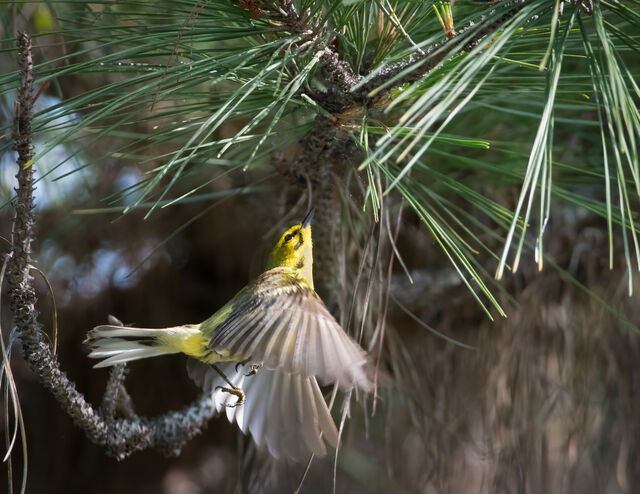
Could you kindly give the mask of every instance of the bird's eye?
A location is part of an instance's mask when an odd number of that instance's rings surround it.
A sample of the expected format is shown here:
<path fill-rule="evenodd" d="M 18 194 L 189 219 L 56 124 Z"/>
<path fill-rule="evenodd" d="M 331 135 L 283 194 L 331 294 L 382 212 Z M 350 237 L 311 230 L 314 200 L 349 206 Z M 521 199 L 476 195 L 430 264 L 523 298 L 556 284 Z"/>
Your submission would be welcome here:
<path fill-rule="evenodd" d="M 283 244 L 286 243 L 292 239 L 298 234 L 300 233 L 300 229 L 297 229 L 287 234 L 284 238 Z"/>

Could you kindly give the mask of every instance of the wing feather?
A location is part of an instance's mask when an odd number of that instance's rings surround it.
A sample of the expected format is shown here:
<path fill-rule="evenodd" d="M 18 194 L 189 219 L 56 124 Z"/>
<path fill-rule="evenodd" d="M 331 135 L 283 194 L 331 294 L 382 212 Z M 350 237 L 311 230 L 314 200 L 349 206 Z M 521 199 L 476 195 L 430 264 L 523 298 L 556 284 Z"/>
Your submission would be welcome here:
<path fill-rule="evenodd" d="M 326 454 L 325 441 L 334 448 L 338 443 L 338 431 L 315 378 L 276 370 L 260 369 L 256 375 L 248 377 L 244 375 L 248 369 L 247 365 L 235 370 L 235 362 L 225 362 L 218 365 L 222 372 L 237 386 L 242 388 L 246 397 L 243 405 L 233 408 L 224 406 L 235 403 L 236 397 L 220 390 L 215 390 L 216 386 L 227 386 L 220 376 L 208 365 L 194 359 L 189 359 L 187 368 L 190 376 L 207 391 L 211 392 L 212 399 L 219 412 L 224 412 L 230 422 L 236 422 L 243 433 L 251 435 L 258 446 L 268 449 L 275 458 L 286 457 L 295 461 L 306 461 L 312 453 L 321 457 Z"/>
<path fill-rule="evenodd" d="M 301 373 L 307 375 L 308 372 L 305 361 L 306 354 L 305 350 L 308 348 L 309 344 L 308 332 L 310 324 L 309 319 L 309 314 L 305 312 L 302 317 L 302 322 L 299 328 L 296 340 L 295 341 L 295 347 L 293 353 L 293 367 L 296 368 L 301 369 Z"/>
<path fill-rule="evenodd" d="M 256 362 L 263 362 L 265 367 L 270 370 L 281 369 L 288 372 L 305 376 L 315 376 L 323 383 L 338 383 L 342 389 L 347 390 L 357 386 L 367 391 L 372 390 L 372 383 L 366 372 L 368 357 L 362 348 L 347 335 L 330 313 L 313 289 L 298 278 L 294 270 L 287 268 L 275 268 L 265 273 L 239 293 L 228 305 L 230 312 L 220 323 L 217 316 L 212 316 L 211 321 L 216 321 L 216 326 L 210 329 L 212 336 L 209 346 L 215 353 L 225 351 L 232 355 L 241 355 Z M 207 320 L 202 326 L 207 327 Z"/>
<path fill-rule="evenodd" d="M 251 349 L 251 355 L 255 354 L 258 355 L 262 353 L 266 356 L 274 354 L 275 349 L 279 347 L 279 342 L 284 336 L 284 334 L 288 326 L 288 321 L 280 312 L 273 311 L 278 314 L 276 324 L 271 326 L 267 325 L 262 329 L 265 336 L 265 343 L 263 352 L 256 346 Z M 292 302 L 288 299 L 285 303 L 289 304 Z M 271 361 L 267 364 L 270 368 Z M 284 310 L 288 310 L 288 306 Z"/>
<path fill-rule="evenodd" d="M 235 320 L 229 318 L 230 326 L 227 330 L 227 334 L 220 340 L 225 342 L 222 346 L 231 348 L 238 345 L 239 342 L 244 342 L 246 345 L 247 338 L 254 334 L 253 331 L 258 325 L 260 321 L 259 312 L 256 308 L 250 309 L 251 306 L 247 305 L 244 309 L 241 305 L 238 309 L 238 313 L 247 314 L 244 318 Z"/>
<path fill-rule="evenodd" d="M 313 384 L 305 386 L 301 385 L 301 406 L 302 404 L 301 416 L 310 422 L 310 426 L 302 429 L 304 442 L 309 450 L 316 452 L 321 451 L 324 455 L 325 447 L 320 435 L 318 416 L 318 408 L 316 405 L 316 399 L 313 393 Z"/>
<path fill-rule="evenodd" d="M 268 346 L 272 340 L 274 345 L 280 333 L 284 328 L 287 322 L 280 315 L 279 311 L 269 311 L 269 315 L 262 321 L 260 326 L 257 330 L 258 334 L 251 344 L 247 344 L 246 353 L 251 356 L 259 345 L 270 347 Z M 282 302 L 285 304 L 282 309 L 286 311 L 291 303 L 291 300 L 286 300 Z M 256 315 L 259 313 L 256 310 Z"/>
<path fill-rule="evenodd" d="M 293 313 L 287 325 L 287 330 L 285 334 L 283 343 L 279 349 L 279 355 L 269 354 L 266 355 L 268 361 L 270 356 L 273 355 L 271 362 L 274 367 L 284 367 L 291 366 L 292 370 L 296 368 L 294 359 L 295 353 L 295 342 L 300 330 L 301 325 L 303 322 L 303 312 L 299 310 L 292 310 Z"/>

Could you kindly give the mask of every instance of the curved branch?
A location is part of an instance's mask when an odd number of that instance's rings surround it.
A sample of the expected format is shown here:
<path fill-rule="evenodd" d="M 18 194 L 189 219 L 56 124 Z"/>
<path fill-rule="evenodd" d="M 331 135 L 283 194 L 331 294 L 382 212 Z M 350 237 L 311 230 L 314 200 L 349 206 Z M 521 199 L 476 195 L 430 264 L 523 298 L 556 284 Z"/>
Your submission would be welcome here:
<path fill-rule="evenodd" d="M 118 394 L 126 396 L 122 387 L 124 369 L 120 368 L 111 373 L 106 399 L 101 409 L 95 409 L 76 388 L 62 370 L 56 357 L 52 352 L 41 329 L 35 304 L 37 300 L 30 273 L 31 251 L 36 220 L 34 211 L 33 184 L 33 148 L 31 127 L 33 108 L 33 64 L 31 38 L 27 33 L 19 33 L 18 40 L 20 70 L 22 75 L 16 107 L 14 126 L 14 146 L 18 153 L 18 185 L 16 198 L 13 203 L 15 214 L 12 237 L 12 246 L 7 265 L 7 280 L 10 305 L 22 344 L 24 358 L 43 386 L 53 394 L 76 424 L 92 442 L 105 447 L 107 453 L 120 460 L 135 451 L 156 447 L 168 454 L 177 454 L 185 443 L 201 431 L 216 412 L 210 396 L 205 393 L 187 407 L 152 418 L 137 417 L 134 413 L 124 418 L 116 418 L 113 401 L 118 401 Z"/>

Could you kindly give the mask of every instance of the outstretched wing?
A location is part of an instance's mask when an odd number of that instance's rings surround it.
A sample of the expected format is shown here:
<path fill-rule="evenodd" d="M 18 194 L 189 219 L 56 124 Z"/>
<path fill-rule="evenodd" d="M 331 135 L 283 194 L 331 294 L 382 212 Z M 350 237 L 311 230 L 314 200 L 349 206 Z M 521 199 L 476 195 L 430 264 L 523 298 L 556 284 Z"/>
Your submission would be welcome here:
<path fill-rule="evenodd" d="M 372 390 L 372 383 L 367 375 L 368 359 L 363 349 L 349 337 L 328 311 L 325 305 L 312 288 L 300 281 L 293 270 L 286 268 L 275 268 L 266 272 L 244 289 L 227 305 L 224 319 L 214 315 L 211 320 L 203 323 L 203 329 L 213 335 L 208 347 L 213 351 L 245 356 L 255 362 L 262 362 L 267 369 L 281 369 L 288 372 L 305 376 L 316 376 L 323 384 L 337 382 L 342 389 L 348 390 L 355 386 L 367 391 Z M 215 328 L 206 328 L 215 322 Z"/>
<path fill-rule="evenodd" d="M 229 385 L 210 366 L 194 359 L 189 359 L 187 366 L 190 376 L 207 391 L 212 392 L 212 399 L 218 412 L 225 411 L 229 422 L 236 422 L 244 433 L 252 435 L 257 445 L 267 449 L 276 458 L 287 458 L 297 461 L 307 461 L 311 454 L 323 457 L 326 453 L 325 439 L 333 448 L 338 446 L 338 432 L 315 377 L 289 373 L 282 370 L 260 369 L 255 376 L 245 377 L 249 366 L 243 366 L 236 370 L 234 362 L 218 364 L 221 370 L 235 386 L 242 389 L 245 394 L 245 402 L 240 406 L 234 408 L 226 406 L 236 402 L 238 398 L 216 387 Z"/>

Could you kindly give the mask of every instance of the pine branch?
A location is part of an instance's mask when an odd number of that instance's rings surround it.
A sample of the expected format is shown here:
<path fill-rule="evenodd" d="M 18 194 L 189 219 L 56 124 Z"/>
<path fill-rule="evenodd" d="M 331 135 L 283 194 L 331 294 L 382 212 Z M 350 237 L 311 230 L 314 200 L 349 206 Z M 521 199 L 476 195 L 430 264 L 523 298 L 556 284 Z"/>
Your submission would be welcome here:
<path fill-rule="evenodd" d="M 120 400 L 126 404 L 128 396 L 123 386 L 124 368 L 116 368 L 111 374 L 102 408 L 97 410 L 93 408 L 61 369 L 44 336 L 35 305 L 37 300 L 30 273 L 31 257 L 31 246 L 35 237 L 35 221 L 33 187 L 34 167 L 30 165 L 34 155 L 32 139 L 33 85 L 33 64 L 31 39 L 28 34 L 20 33 L 18 37 L 21 77 L 14 124 L 14 146 L 18 153 L 17 196 L 13 204 L 15 214 L 12 238 L 12 246 L 7 265 L 7 279 L 10 305 L 22 344 L 25 359 L 44 387 L 54 395 L 77 426 L 81 428 L 91 441 L 104 447 L 109 455 L 121 460 L 135 451 L 151 448 L 157 448 L 169 454 L 177 454 L 185 443 L 199 433 L 216 411 L 210 396 L 206 393 L 184 409 L 149 419 L 130 413 L 124 418 L 115 418 L 116 406 Z"/>
<path fill-rule="evenodd" d="M 335 47 L 331 44 L 322 49 L 321 60 L 324 65 L 324 71 L 329 81 L 335 84 L 340 91 L 347 93 L 357 82 L 359 78 L 349 63 L 340 58 Z M 287 26 L 292 32 L 306 35 L 308 41 L 315 41 L 319 39 L 326 26 L 315 24 L 311 22 L 310 17 L 302 18 L 296 10 L 291 0 L 279 0 L 280 15 L 273 13 L 272 19 L 278 20 Z"/>
<path fill-rule="evenodd" d="M 308 186 L 317 210 L 314 226 L 316 248 L 316 281 L 317 289 L 334 314 L 338 311 L 339 300 L 335 256 L 339 253 L 335 244 L 336 211 L 331 173 L 336 149 L 344 145 L 344 140 L 339 139 L 337 135 L 343 116 L 361 113 L 365 108 L 375 106 L 384 94 L 384 90 L 372 95 L 371 91 L 392 81 L 394 87 L 413 82 L 425 76 L 446 59 L 459 52 L 470 51 L 486 36 L 492 33 L 516 14 L 525 5 L 525 0 L 509 0 L 511 7 L 507 12 L 495 21 L 475 28 L 469 27 L 459 31 L 459 35 L 469 29 L 476 29 L 463 45 L 459 38 L 447 39 L 443 45 L 435 45 L 413 57 L 390 67 L 356 89 L 357 85 L 362 79 L 346 61 L 341 59 L 334 44 L 330 43 L 322 49 L 323 74 L 327 80 L 327 92 L 303 90 L 330 115 L 317 116 L 315 128 L 302 140 L 303 151 L 294 164 L 294 173 L 305 180 L 299 181 L 303 187 Z M 318 42 L 325 27 L 313 24 L 298 13 L 290 0 L 278 0 L 276 10 L 263 10 L 262 14 L 274 21 L 282 23 L 288 31 L 304 35 L 304 44 Z M 405 69 L 410 72 L 406 76 L 393 80 Z M 337 161 L 344 161 L 344 156 L 340 156 Z M 412 66 L 416 66 L 416 70 L 410 71 Z"/>
<path fill-rule="evenodd" d="M 327 93 L 307 89 L 303 92 L 329 113 L 336 115 L 349 111 L 356 107 L 374 107 L 381 99 L 385 92 L 369 93 L 393 80 L 392 87 L 398 87 L 408 83 L 413 83 L 426 75 L 448 58 L 458 53 L 471 51 L 484 37 L 493 32 L 512 17 L 526 4 L 526 0 L 504 0 L 511 6 L 510 10 L 492 23 L 476 28 L 471 25 L 458 31 L 458 36 L 447 39 L 441 44 L 436 44 L 423 51 L 418 49 L 417 55 L 387 67 L 364 84 L 356 88 L 363 77 L 355 73 L 351 64 L 341 58 L 334 43 L 330 42 L 321 49 L 320 60 L 323 66 L 323 74 L 329 83 Z M 301 16 L 296 10 L 291 0 L 280 0 L 275 3 L 276 7 L 271 10 L 265 9 L 261 11 L 261 15 L 282 24 L 286 30 L 304 36 L 302 44 L 317 44 L 327 26 L 315 24 L 307 17 Z M 467 42 L 460 46 L 460 35 L 470 29 L 476 29 Z M 408 71 L 407 75 L 394 80 L 402 71 Z M 415 70 L 410 69 L 415 66 Z"/>
<path fill-rule="evenodd" d="M 408 74 L 394 81 L 392 87 L 399 87 L 407 83 L 415 82 L 433 70 L 445 60 L 453 55 L 471 51 L 484 38 L 498 29 L 516 14 L 526 4 L 527 0 L 505 0 L 503 4 L 510 4 L 510 10 L 504 14 L 497 20 L 484 26 L 477 28 L 471 25 L 457 30 L 457 35 L 444 41 L 440 44 L 435 44 L 424 50 L 424 54 L 416 57 L 411 57 L 407 60 L 388 66 L 379 74 L 375 76 L 355 91 L 355 99 L 368 106 L 372 106 L 382 97 L 382 92 L 370 96 L 372 91 L 390 82 L 405 70 Z M 475 29 L 467 42 L 460 46 L 459 37 L 471 29 Z M 415 70 L 410 69 L 415 66 Z M 486 16 L 480 19 L 484 20 Z M 492 10 L 489 15 L 493 14 Z"/>
<path fill-rule="evenodd" d="M 341 59 L 334 44 L 330 43 L 320 49 L 319 59 L 322 64 L 323 73 L 330 84 L 330 98 L 323 97 L 321 93 L 313 93 L 312 98 L 319 104 L 328 111 L 338 113 L 353 105 L 353 98 L 350 91 L 360 79 L 353 69 L 350 63 Z M 311 16 L 305 17 L 299 14 L 291 0 L 276 0 L 274 9 L 263 11 L 264 16 L 283 25 L 287 31 L 304 36 L 301 45 L 313 45 L 318 43 L 327 27 L 313 22 Z M 330 101 L 334 98 L 338 101 Z"/>
<path fill-rule="evenodd" d="M 307 89 L 305 93 L 329 113 L 336 115 L 349 111 L 356 107 L 374 107 L 383 97 L 385 91 L 371 92 L 393 81 L 388 89 L 402 86 L 407 83 L 414 83 L 434 70 L 445 60 L 455 55 L 473 50 L 487 35 L 491 35 L 520 11 L 531 0 L 501 0 L 501 8 L 509 9 L 495 21 L 477 26 L 471 25 L 457 30 L 456 36 L 448 37 L 441 43 L 434 44 L 424 50 L 416 50 L 417 55 L 387 67 L 371 78 L 365 83 L 355 88 L 364 77 L 356 74 L 350 63 L 342 59 L 332 42 L 322 50 L 323 73 L 330 83 L 328 91 L 324 93 Z M 279 10 L 266 14 L 271 19 L 282 23 L 292 32 L 306 35 L 306 42 L 317 42 L 325 26 L 315 25 L 300 16 L 290 0 L 279 0 Z M 561 14 L 565 3 L 578 6 L 587 14 L 591 14 L 593 9 L 591 0 L 566 0 L 560 4 Z M 470 31 L 470 37 L 464 44 L 460 43 L 461 36 Z M 494 14 L 494 9 L 480 19 L 482 21 Z M 408 72 L 405 76 L 397 77 L 404 72 Z"/>

